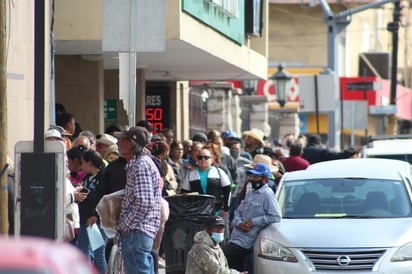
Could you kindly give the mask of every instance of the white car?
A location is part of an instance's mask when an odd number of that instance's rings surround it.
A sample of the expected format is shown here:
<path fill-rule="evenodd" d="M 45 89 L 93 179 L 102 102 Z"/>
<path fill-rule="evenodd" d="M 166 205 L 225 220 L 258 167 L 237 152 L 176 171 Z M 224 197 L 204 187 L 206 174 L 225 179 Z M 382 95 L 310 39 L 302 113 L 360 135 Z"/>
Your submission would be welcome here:
<path fill-rule="evenodd" d="M 411 167 L 409 163 L 397 160 L 360 158 L 330 161 L 314 164 L 306 170 L 286 173 L 281 180 L 276 195 L 282 211 L 282 221 L 271 225 L 260 232 L 254 248 L 254 274 L 271 274 L 338 273 L 412 273 L 412 248 Z"/>
<path fill-rule="evenodd" d="M 379 158 L 399 160 L 406 161 L 412 164 L 412 135 L 395 135 L 391 136 L 379 136 L 371 137 L 367 144 L 363 147 L 362 156 L 366 158 Z"/>

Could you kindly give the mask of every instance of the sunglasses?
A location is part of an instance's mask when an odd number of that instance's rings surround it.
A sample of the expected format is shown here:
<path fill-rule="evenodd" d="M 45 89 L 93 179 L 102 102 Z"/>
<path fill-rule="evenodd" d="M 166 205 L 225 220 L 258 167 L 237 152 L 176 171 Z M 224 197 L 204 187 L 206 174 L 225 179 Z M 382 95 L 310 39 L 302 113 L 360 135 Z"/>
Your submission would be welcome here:
<path fill-rule="evenodd" d="M 211 156 L 207 156 L 199 155 L 196 157 L 200 160 L 207 160 L 211 158 Z"/>

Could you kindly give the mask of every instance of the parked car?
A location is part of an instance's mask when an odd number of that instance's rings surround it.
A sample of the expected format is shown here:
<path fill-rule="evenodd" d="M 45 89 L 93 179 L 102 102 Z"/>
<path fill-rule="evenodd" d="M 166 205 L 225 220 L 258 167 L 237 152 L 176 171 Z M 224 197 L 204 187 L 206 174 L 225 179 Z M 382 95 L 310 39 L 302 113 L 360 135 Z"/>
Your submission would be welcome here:
<path fill-rule="evenodd" d="M 254 273 L 262 274 L 277 273 L 283 274 L 326 273 L 398 273 L 412 273 L 412 248 L 411 167 L 409 163 L 397 160 L 360 158 L 329 161 L 310 165 L 307 170 L 287 173 L 283 176 L 276 193 L 282 212 L 283 221 L 271 225 L 260 232 L 254 248 Z"/>
<path fill-rule="evenodd" d="M 66 242 L 60 242 L 42 238 L 28 237 L 21 237 L 17 238 L 11 237 L 2 237 L 0 239 L 0 274 L 93 274 L 98 273 L 94 266 L 90 263 L 87 257 L 78 249 L 72 245 Z"/>
<path fill-rule="evenodd" d="M 377 158 L 392 159 L 406 161 L 412 164 L 412 135 L 383 135 L 381 136 L 374 136 L 369 138 L 367 143 L 364 147 L 362 152 L 362 156 L 366 158 Z"/>

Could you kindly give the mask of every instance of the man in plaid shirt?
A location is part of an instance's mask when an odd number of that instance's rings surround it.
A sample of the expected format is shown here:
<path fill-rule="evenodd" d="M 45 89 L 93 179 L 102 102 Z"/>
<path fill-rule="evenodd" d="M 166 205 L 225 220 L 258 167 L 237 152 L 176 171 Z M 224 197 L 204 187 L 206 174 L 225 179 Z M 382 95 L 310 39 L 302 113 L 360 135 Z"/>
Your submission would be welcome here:
<path fill-rule="evenodd" d="M 154 273 L 154 261 L 151 253 L 153 242 L 156 236 L 160 223 L 160 203 L 161 193 L 159 184 L 160 182 L 160 175 L 158 169 L 151 158 L 150 153 L 145 147 L 150 140 L 150 134 L 144 127 L 131 127 L 127 132 L 114 133 L 119 140 L 118 143 L 120 154 L 128 160 L 126 167 L 127 178 L 125 190 L 125 196 L 123 201 L 119 219 L 118 228 L 120 235 L 122 255 L 126 274 L 133 273 L 146 273 L 150 274 Z"/>

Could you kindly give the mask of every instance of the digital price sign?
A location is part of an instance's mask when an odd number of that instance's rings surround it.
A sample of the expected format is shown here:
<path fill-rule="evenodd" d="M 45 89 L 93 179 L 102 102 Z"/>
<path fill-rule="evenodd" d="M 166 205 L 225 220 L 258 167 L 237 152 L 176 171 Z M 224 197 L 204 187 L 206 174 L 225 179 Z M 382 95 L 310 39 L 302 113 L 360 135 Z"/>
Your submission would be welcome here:
<path fill-rule="evenodd" d="M 146 92 L 146 100 L 145 119 L 151 123 L 153 127 L 157 128 L 159 131 L 166 128 L 169 128 L 170 119 L 170 108 L 169 104 L 170 100 L 170 95 L 169 90 L 165 89 L 148 89 Z"/>

